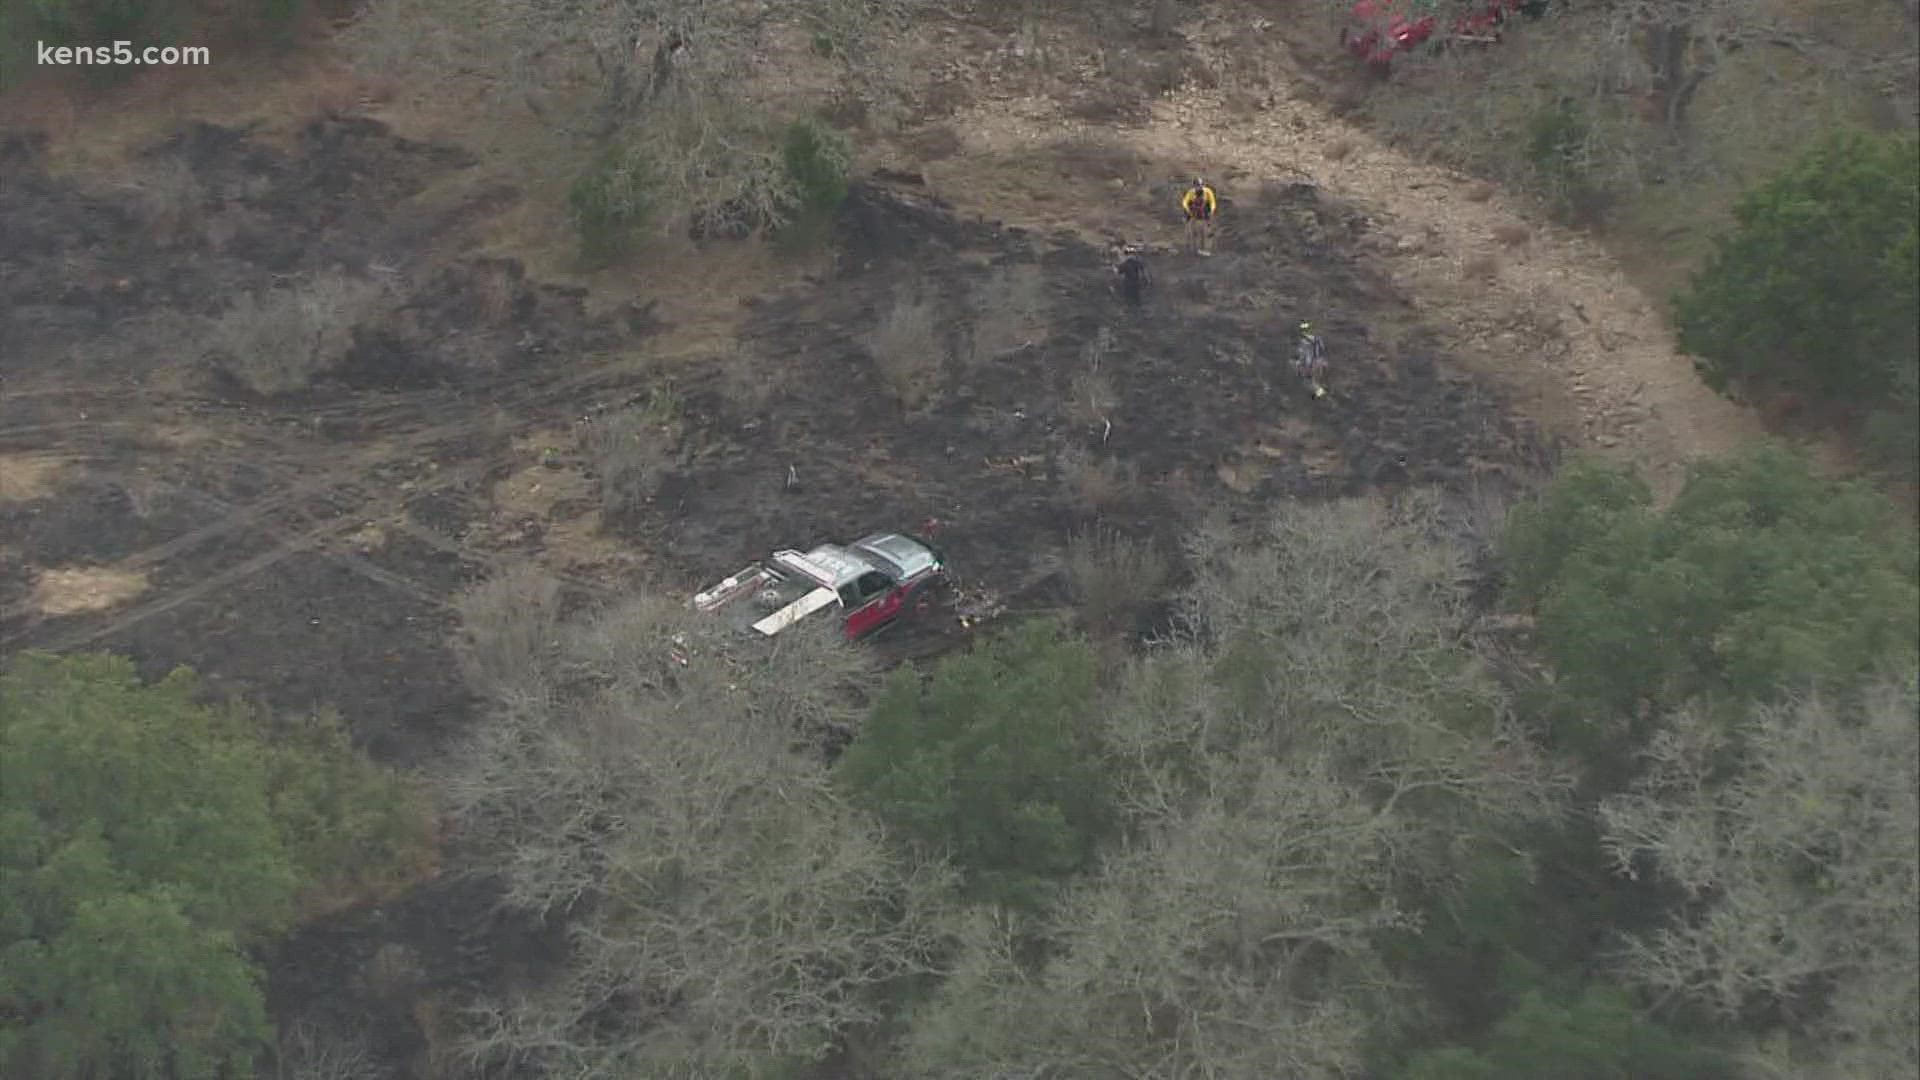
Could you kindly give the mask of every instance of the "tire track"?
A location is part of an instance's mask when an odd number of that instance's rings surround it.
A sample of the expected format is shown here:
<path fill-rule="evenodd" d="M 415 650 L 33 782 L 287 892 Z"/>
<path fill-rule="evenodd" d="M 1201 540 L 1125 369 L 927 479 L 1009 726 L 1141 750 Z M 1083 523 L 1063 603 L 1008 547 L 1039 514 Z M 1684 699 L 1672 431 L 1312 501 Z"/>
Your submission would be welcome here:
<path fill-rule="evenodd" d="M 199 527 L 117 561 L 114 567 L 132 571 L 144 570 L 236 530 L 258 525 L 265 517 L 295 503 L 359 483 L 367 473 L 403 460 L 470 432 L 482 418 L 474 414 L 483 410 L 523 410 L 538 414 L 551 410 L 565 397 L 592 389 L 600 382 L 616 385 L 630 377 L 595 369 L 521 386 L 507 396 L 482 399 L 457 417 L 393 437 L 376 450 L 356 453 L 354 459 L 300 480 Z M 273 449 L 283 458 L 311 457 L 315 448 L 299 440 L 284 436 L 259 440 L 260 446 L 247 448 L 264 463 Z M 537 425 L 545 416 L 528 416 L 512 428 L 516 434 Z M 21 616 L 25 604 L 0 609 L 0 622 Z M 430 408 L 435 401 L 408 406 L 417 410 Z"/>
<path fill-rule="evenodd" d="M 469 432 L 480 419 L 469 413 L 410 433 L 355 461 L 314 475 L 225 515 L 220 519 L 115 563 L 116 568 L 147 569 L 218 537 L 252 526 L 279 540 L 273 548 L 171 594 L 138 604 L 94 626 L 74 629 L 39 646 L 57 652 L 85 646 L 251 577 L 293 556 L 311 551 L 343 561 L 360 574 L 441 607 L 449 602 L 419 584 L 350 553 L 320 551 L 320 547 L 368 519 L 384 520 L 404 513 L 407 500 L 478 482 L 498 461 L 479 456 L 439 472 L 432 482 L 409 492 L 382 497 L 338 500 L 345 505 L 323 524 L 291 529 L 266 521 L 270 514 L 303 501 L 353 493 L 368 481 L 366 474 Z M 503 400 L 495 397 L 476 404 L 476 408 L 525 411 L 511 430 L 517 434 L 539 426 L 564 398 L 604 382 L 611 387 L 636 377 L 595 369 L 523 386 Z M 0 648 L 16 648 L 35 633 L 32 626 L 0 640 Z M 29 602 L 0 611 L 0 623 L 34 613 Z M 470 555 L 443 537 L 437 545 L 466 559 Z M 603 594 L 605 587 L 579 578 L 576 582 Z"/>
<path fill-rule="evenodd" d="M 515 566 L 525 558 L 465 546 L 434 529 L 407 520 L 403 498 L 400 510 L 383 520 L 373 520 L 369 523 L 383 530 L 415 541 L 433 550 L 467 563 L 476 564 L 496 572 Z M 443 597 L 411 579 L 384 568 L 368 557 L 345 551 L 322 551 L 324 557 L 366 577 L 435 604 L 449 603 Z M 619 591 L 595 579 L 570 572 L 550 569 L 545 572 L 556 580 L 598 596 L 614 596 Z M 191 488 L 176 487 L 173 493 L 223 515 L 238 509 L 234 504 Z M 362 519 L 364 509 L 373 500 L 363 500 L 338 511 L 336 516 Z M 283 541 L 292 540 L 294 530 L 278 529 L 270 534 Z M 109 479 L 124 480 L 125 476 L 111 475 Z"/>
<path fill-rule="evenodd" d="M 136 605 L 94 626 L 77 628 L 43 643 L 38 647 L 60 653 L 99 641 L 265 571 L 295 555 L 312 552 L 325 555 L 320 546 L 352 529 L 364 517 L 367 504 L 361 503 L 358 514 L 344 509 L 323 523 L 300 529 L 270 526 L 262 531 L 281 540 L 265 552 L 169 594 Z M 376 572 L 376 579 L 410 593 L 417 592 L 428 596 L 437 606 L 446 603 L 428 593 L 418 584 L 368 564 Z M 470 475 L 480 475 L 490 463 L 478 458 L 447 474 L 434 491 L 462 482 Z M 375 500 L 379 512 L 390 513 L 402 507 L 403 499 L 395 495 Z M 0 648 L 16 648 L 35 632 L 31 627 L 0 641 Z"/>

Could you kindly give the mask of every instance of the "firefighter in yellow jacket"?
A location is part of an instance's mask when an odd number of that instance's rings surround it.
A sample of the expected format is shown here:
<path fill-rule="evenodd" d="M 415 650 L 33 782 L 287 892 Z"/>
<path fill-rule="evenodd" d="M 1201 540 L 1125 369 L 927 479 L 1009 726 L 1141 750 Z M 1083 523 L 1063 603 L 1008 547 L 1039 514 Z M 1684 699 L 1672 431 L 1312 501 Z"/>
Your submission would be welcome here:
<path fill-rule="evenodd" d="M 1186 221 L 1186 239 L 1189 250 L 1201 255 L 1210 255 L 1212 223 L 1217 209 L 1217 200 L 1214 190 L 1201 178 L 1196 177 L 1192 185 L 1182 196 L 1181 205 Z"/>

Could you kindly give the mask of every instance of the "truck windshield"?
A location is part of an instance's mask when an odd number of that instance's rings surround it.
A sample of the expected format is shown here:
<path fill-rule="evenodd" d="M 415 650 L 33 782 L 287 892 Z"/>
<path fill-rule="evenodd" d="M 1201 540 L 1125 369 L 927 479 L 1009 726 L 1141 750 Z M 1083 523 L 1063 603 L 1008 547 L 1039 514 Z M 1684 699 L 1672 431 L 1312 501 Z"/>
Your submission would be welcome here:
<path fill-rule="evenodd" d="M 859 555 L 871 563 L 891 581 L 897 582 L 905 577 L 905 569 L 892 559 L 871 545 L 866 545 L 859 548 Z"/>

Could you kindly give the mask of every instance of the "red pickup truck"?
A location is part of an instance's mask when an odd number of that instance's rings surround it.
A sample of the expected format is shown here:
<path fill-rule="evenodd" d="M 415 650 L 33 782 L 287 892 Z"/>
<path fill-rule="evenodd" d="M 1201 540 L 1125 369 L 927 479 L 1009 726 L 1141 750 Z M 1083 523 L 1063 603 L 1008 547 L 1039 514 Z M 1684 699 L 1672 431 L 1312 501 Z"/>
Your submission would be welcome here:
<path fill-rule="evenodd" d="M 756 562 L 693 597 L 689 606 L 706 613 L 725 612 L 743 629 L 769 638 L 804 620 L 829 612 L 841 619 L 847 638 L 865 637 L 913 610 L 929 590 L 948 579 L 943 556 L 929 541 L 903 533 L 876 533 L 849 544 L 822 544 L 809 551 L 779 550 L 764 562 Z"/>

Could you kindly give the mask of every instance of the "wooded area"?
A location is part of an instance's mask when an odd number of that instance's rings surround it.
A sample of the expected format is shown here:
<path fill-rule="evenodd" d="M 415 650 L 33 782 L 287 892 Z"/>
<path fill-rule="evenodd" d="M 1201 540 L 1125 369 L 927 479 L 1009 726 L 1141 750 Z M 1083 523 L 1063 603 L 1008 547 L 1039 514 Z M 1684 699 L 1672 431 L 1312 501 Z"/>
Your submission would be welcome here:
<path fill-rule="evenodd" d="M 620 583 L 538 568 L 532 513 L 481 555 L 442 537 L 438 594 L 375 565 L 371 574 L 432 605 L 435 658 L 452 623 L 459 719 L 419 773 L 378 764 L 350 739 L 353 718 L 231 699 L 229 683 L 105 654 L 23 653 L 0 672 L 0 1074 L 56 1080 L 376 1079 L 395 1075 L 322 1008 L 277 1023 L 263 958 L 332 912 L 375 910 L 427 881 L 456 883 L 537 944 L 484 987 L 447 977 L 429 1009 L 397 993 L 429 1077 L 658 1077 L 667 1080 L 1786 1080 L 1855 1080 L 1920 1073 L 1920 545 L 1907 504 L 1778 442 L 1692 462 L 1671 498 L 1618 461 L 1574 456 L 1518 494 L 1411 484 L 1383 466 L 1327 500 L 1276 496 L 1257 516 L 1180 518 L 1180 544 L 1112 526 L 1143 473 L 1108 449 L 1118 352 L 1100 288 L 1034 261 L 981 259 L 953 305 L 916 278 L 834 330 L 884 406 L 916 424 L 933 409 L 948 359 L 985 365 L 1040 338 L 1057 293 L 1080 289 L 1084 373 L 1062 379 L 1091 439 L 1054 457 L 1068 489 L 1046 603 L 936 659 L 894 665 L 809 623 L 763 641 L 688 610 L 666 554 Z M 1823 132 L 1752 177 L 1709 127 L 1767 126 L 1757 103 L 1707 104 L 1739 54 L 1777 50 L 1841 98 L 1911 70 L 1899 46 L 1867 63 L 1756 0 L 1553 5 L 1539 33 L 1511 33 L 1502 65 L 1455 49 L 1409 58 L 1413 86 L 1366 101 L 1373 121 L 1589 224 L 1663 184 L 1735 181 L 1743 193 L 1665 314 L 1710 386 L 1742 399 L 1786 395 L 1830 408 L 1883 479 L 1912 481 L 1920 441 L 1920 160 L 1904 118 L 1873 131 L 1798 112 L 1780 140 Z M 935 92 L 884 40 L 932 8 L 921 0 L 719 3 L 696 0 L 370 0 L 340 32 L 359 67 L 474 88 L 560 146 L 529 184 L 585 267 L 617 266 L 672 236 L 823 248 L 862 149 Z M 643 549 L 619 530 L 662 515 L 688 423 L 673 371 L 653 385 L 556 381 L 560 425 L 456 435 L 536 447 L 535 491 L 571 452 L 590 463 L 571 499 L 592 508 L 606 548 Z M 386 294 L 337 270 L 239 299 L 205 325 L 250 404 L 302 390 L 365 339 L 358 313 Z M 151 33 L 213 10 L 247 26 L 290 27 L 301 5 L 71 0 L 0 9 L 0 60 L 29 33 Z M 979 3 L 966 17 L 1008 25 L 1072 19 L 1165 44 L 1186 4 Z M 511 310 L 553 303 L 514 264 L 491 297 L 445 299 L 455 330 L 499 307 L 484 335 L 545 349 Z M 425 483 L 456 436 L 429 428 L 354 479 L 307 493 Z M 832 110 L 752 77 L 795 29 L 833 76 Z M 1394 374 L 1450 363 L 1421 333 L 1387 344 L 1388 289 L 1368 287 L 1381 307 L 1341 315 Z M 355 979 L 424 984 L 395 931 Z M 362 399 L 344 396 L 285 426 L 351 426 Z M 789 375 L 761 356 L 738 359 L 742 399 Z M 760 407 L 702 450 L 741 461 Z M 367 569 L 359 534 L 326 534 L 327 558 Z M 1271 305 L 1274 281 L 1253 279 L 1220 307 Z M 422 390 L 433 426 L 466 388 Z M 384 388 L 366 430 L 412 406 Z M 523 476 L 488 459 L 461 486 Z M 540 357 L 625 340 L 578 334 Z M 704 545 L 737 532 L 719 518 L 691 530 Z M 573 401 L 619 385 L 587 422 Z M 910 481 L 857 475 L 890 498 Z M 394 497 L 388 525 L 429 500 Z M 1267 233 L 1321 229 L 1311 212 Z M 510 529 L 493 505 L 472 530 Z"/>
<path fill-rule="evenodd" d="M 1429 496 L 1284 509 L 1250 532 L 1210 526 L 1192 537 L 1176 621 L 1141 651 L 1113 654 L 1068 626 L 1036 622 L 922 673 L 896 671 L 860 718 L 851 708 L 867 675 L 857 652 L 819 636 L 746 651 L 671 605 L 632 602 L 580 621 L 556 616 L 553 584 L 518 576 L 485 586 L 470 600 L 468 654 L 496 705 L 454 786 L 458 817 L 509 884 L 509 901 L 569 921 L 574 951 L 564 974 L 537 998 L 498 1006 L 471 1045 L 479 1061 L 532 1063 L 544 1072 L 806 1076 L 822 1060 L 836 1076 L 1388 1076 L 1392 1077 L 1892 1075 L 1915 1060 L 1920 732 L 1913 671 L 1919 607 L 1913 547 L 1890 507 L 1868 489 L 1816 480 L 1795 454 L 1769 447 L 1700 467 L 1673 505 L 1658 509 L 1631 473 L 1580 462 L 1516 511 L 1495 552 L 1473 551 L 1464 506 Z M 1475 605 L 1471 562 L 1493 553 L 1503 568 L 1500 606 Z M 837 762 L 820 754 L 820 733 L 858 728 Z M 685 668 L 668 657 L 675 634 L 694 642 Z"/>

